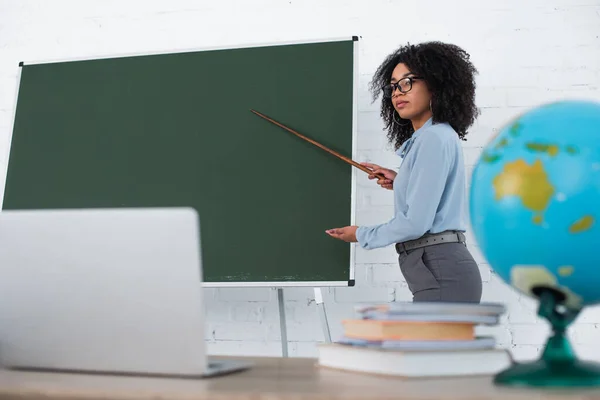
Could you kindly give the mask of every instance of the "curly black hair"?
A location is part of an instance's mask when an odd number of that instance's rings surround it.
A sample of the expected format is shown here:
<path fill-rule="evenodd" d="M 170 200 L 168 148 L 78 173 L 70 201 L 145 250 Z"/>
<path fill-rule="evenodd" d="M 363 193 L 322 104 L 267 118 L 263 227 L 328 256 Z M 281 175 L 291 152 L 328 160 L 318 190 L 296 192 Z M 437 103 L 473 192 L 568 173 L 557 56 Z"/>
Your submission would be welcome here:
<path fill-rule="evenodd" d="M 475 76 L 478 72 L 470 60 L 470 55 L 464 50 L 456 45 L 434 41 L 413 45 L 407 44 L 388 55 L 376 71 L 369 88 L 375 101 L 381 92 L 382 87 L 389 84 L 393 70 L 399 63 L 404 63 L 410 71 L 419 76 L 423 77 L 432 95 L 432 101 L 431 108 L 433 112 L 432 122 L 448 122 L 462 140 L 466 140 L 467 130 L 474 122 L 479 113 L 478 109 L 475 104 Z M 381 103 L 380 114 L 384 121 L 388 139 L 397 149 L 414 133 L 414 129 L 409 120 L 404 120 L 397 115 L 390 99 L 383 97 Z"/>

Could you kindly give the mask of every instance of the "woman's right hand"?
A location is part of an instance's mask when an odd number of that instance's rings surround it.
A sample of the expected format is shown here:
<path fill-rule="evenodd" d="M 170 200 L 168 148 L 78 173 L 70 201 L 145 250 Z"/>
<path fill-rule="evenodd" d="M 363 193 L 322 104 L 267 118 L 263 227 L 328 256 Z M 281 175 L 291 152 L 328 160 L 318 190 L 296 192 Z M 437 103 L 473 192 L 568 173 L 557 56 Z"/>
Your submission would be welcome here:
<path fill-rule="evenodd" d="M 377 179 L 377 183 L 383 188 L 390 190 L 394 189 L 393 188 L 393 182 L 397 174 L 395 171 L 386 168 L 382 168 L 382 167 L 376 164 L 368 163 L 362 163 L 360 164 L 372 170 L 372 174 L 369 174 L 368 178 L 372 180 L 373 179 Z M 383 175 L 385 179 L 380 178 L 376 176 L 376 174 Z"/>

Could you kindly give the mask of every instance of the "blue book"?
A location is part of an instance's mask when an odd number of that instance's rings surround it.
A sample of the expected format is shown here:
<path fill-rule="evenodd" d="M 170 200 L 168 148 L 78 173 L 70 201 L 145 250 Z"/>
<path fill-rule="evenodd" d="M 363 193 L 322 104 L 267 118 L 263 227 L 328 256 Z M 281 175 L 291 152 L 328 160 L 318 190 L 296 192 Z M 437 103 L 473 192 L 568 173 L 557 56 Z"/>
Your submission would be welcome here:
<path fill-rule="evenodd" d="M 392 340 L 376 341 L 351 338 L 344 336 L 335 342 L 339 344 L 360 347 L 407 351 L 441 351 L 464 350 L 482 350 L 493 349 L 496 345 L 496 341 L 494 337 L 478 337 L 473 340 L 443 340 L 439 341 L 431 340 L 418 341 L 404 340 Z"/>
<path fill-rule="evenodd" d="M 497 325 L 499 322 L 499 316 L 493 315 L 479 315 L 457 314 L 422 314 L 400 313 L 386 312 L 378 310 L 367 310 L 359 314 L 362 319 L 379 320 L 402 321 L 436 322 L 469 323 L 487 325 Z"/>

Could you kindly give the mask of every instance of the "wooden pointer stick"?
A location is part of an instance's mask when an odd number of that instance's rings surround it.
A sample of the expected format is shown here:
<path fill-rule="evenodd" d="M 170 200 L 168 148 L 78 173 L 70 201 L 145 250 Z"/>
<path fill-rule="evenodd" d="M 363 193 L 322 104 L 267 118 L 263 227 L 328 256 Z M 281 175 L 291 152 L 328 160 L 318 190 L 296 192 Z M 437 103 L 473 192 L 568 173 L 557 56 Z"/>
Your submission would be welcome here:
<path fill-rule="evenodd" d="M 382 179 L 387 179 L 382 175 L 378 174 L 374 174 L 371 170 L 347 157 L 344 156 L 334 151 L 312 139 L 311 139 L 276 121 L 272 119 L 257 111 L 251 109 L 252 112 L 259 116 L 280 127 L 311 143 L 335 156 L 348 163 L 367 173 L 371 175 L 372 174 Z"/>

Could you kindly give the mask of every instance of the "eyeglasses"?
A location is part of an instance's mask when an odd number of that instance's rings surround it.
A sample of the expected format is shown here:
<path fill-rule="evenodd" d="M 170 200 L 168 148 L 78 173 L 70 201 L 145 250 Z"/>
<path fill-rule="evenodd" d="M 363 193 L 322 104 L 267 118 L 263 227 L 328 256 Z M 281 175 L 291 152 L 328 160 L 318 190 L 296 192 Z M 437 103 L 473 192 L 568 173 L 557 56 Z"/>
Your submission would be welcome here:
<path fill-rule="evenodd" d="M 412 88 L 413 82 L 414 80 L 423 79 L 422 77 L 413 77 L 407 77 L 400 80 L 394 83 L 391 83 L 381 88 L 385 97 L 390 98 L 394 92 L 396 88 L 402 93 L 408 93 Z"/>

